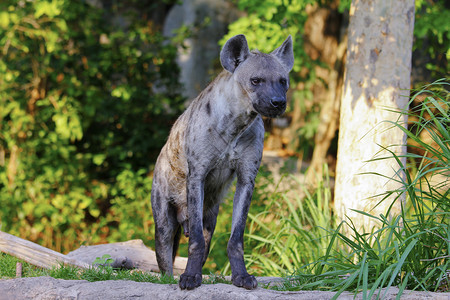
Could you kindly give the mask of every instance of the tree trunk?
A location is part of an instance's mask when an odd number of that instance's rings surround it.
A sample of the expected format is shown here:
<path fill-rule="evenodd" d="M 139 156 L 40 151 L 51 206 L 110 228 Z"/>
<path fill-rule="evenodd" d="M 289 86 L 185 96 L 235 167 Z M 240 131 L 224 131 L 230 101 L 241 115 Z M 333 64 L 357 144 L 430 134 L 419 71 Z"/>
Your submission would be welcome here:
<path fill-rule="evenodd" d="M 343 95 L 341 103 L 335 195 L 335 211 L 341 220 L 348 218 L 360 229 L 371 229 L 377 225 L 372 218 L 365 217 L 351 209 L 364 211 L 376 216 L 387 213 L 387 209 L 398 194 L 395 193 L 377 206 L 381 194 L 402 188 L 396 180 L 405 175 L 394 159 L 369 161 L 376 157 L 389 157 L 388 151 L 382 151 L 382 147 L 387 147 L 398 155 L 406 153 L 406 137 L 404 133 L 385 121 L 394 121 L 406 122 L 406 118 L 389 110 L 402 110 L 407 109 L 409 92 L 414 19 L 414 0 L 382 0 L 378 1 L 356 0 L 351 4 L 348 34 L 348 48 Z M 406 198 L 403 194 L 392 206 L 391 215 L 399 213 L 401 202 Z M 385 177 L 368 173 L 380 173 Z"/>

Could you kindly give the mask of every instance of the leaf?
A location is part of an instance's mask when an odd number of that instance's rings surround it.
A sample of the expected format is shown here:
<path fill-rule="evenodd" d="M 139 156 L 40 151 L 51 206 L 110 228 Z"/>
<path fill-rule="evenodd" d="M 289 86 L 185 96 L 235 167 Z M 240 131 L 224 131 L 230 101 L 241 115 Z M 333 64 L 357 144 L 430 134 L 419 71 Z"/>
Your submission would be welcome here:
<path fill-rule="evenodd" d="M 105 161 L 106 157 L 106 155 L 104 154 L 95 154 L 93 157 L 93 163 L 99 166 Z"/>
<path fill-rule="evenodd" d="M 51 18 L 55 17 L 61 13 L 61 10 L 59 6 L 60 5 L 62 1 L 58 0 L 54 0 L 50 2 L 44 0 L 40 0 L 35 3 L 35 10 L 36 8 L 34 15 L 36 19 L 37 19 L 44 15 L 44 14 Z"/>
<path fill-rule="evenodd" d="M 0 28 L 7 29 L 8 29 L 10 22 L 9 14 L 10 13 L 2 11 L 4 12 L 0 12 Z"/>

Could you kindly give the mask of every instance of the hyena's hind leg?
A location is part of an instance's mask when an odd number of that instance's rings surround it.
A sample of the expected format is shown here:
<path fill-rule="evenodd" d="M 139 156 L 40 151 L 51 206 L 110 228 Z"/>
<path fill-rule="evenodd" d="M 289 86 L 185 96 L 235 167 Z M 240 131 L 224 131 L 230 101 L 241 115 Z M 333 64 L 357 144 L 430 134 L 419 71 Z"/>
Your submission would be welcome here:
<path fill-rule="evenodd" d="M 157 262 L 161 273 L 171 276 L 173 275 L 173 263 L 179 243 L 181 229 L 177 219 L 176 208 L 170 204 L 169 199 L 160 199 L 162 193 L 152 192 L 152 202 L 155 225 L 155 249 Z"/>

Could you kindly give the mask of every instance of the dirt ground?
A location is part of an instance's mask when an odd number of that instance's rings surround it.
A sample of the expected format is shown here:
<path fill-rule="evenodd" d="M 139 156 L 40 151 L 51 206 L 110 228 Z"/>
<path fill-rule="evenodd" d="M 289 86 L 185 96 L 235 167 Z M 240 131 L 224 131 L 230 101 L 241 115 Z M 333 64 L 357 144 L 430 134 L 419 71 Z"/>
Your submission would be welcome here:
<path fill-rule="evenodd" d="M 66 299 L 105 299 L 109 300 L 118 299 L 171 299 L 200 300 L 204 299 L 221 300 L 247 299 L 251 300 L 266 299 L 288 300 L 293 299 L 300 300 L 305 299 L 332 299 L 334 292 L 312 291 L 282 292 L 260 288 L 250 291 L 227 284 L 205 284 L 198 288 L 191 291 L 182 290 L 176 285 L 168 285 L 127 281 L 110 281 L 90 282 L 82 280 L 64 280 L 47 277 L 37 277 L 35 278 L 24 278 L 0 280 L 0 300 L 31 299 L 35 300 Z M 450 293 L 412 292 L 407 290 L 400 299 L 412 300 L 427 299 L 450 300 Z M 382 290 L 381 299 L 396 299 L 398 289 L 392 288 L 388 290 Z M 358 295 L 354 298 L 354 294 L 344 293 L 338 299 L 363 299 L 362 294 Z"/>

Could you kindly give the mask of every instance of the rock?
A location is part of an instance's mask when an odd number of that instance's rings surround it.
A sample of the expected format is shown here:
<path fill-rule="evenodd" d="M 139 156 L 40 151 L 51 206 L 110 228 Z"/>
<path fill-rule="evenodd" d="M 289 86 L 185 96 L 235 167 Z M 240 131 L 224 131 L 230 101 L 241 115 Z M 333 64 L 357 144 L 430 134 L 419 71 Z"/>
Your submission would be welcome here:
<path fill-rule="evenodd" d="M 123 280 L 92 282 L 81 280 L 64 280 L 47 277 L 36 277 L 34 278 L 24 278 L 5 280 L 0 280 L 0 300 L 30 299 L 37 300 L 43 299 L 47 300 L 56 299 L 106 299 L 110 300 L 119 299 L 150 299 L 154 300 L 163 299 L 193 299 L 197 300 L 206 299 L 222 300 L 247 299 L 255 300 L 260 299 L 295 300 L 310 299 L 331 299 L 335 293 L 324 291 L 309 291 L 287 292 L 276 291 L 259 288 L 252 290 L 248 290 L 225 284 L 205 284 L 191 291 L 182 290 L 176 285 L 132 282 Z M 412 292 L 406 290 L 401 299 L 411 300 L 424 299 L 449 300 L 450 293 Z M 398 288 L 391 288 L 383 299 L 395 299 L 398 292 Z M 354 299 L 352 293 L 342 293 L 338 299 Z M 355 299 L 362 299 L 362 295 L 358 294 Z"/>
<path fill-rule="evenodd" d="M 78 249 L 68 253 L 67 257 L 75 259 L 91 264 L 95 261 L 97 257 L 101 257 L 104 255 L 110 255 L 114 261 L 112 264 L 113 267 L 132 268 L 137 268 L 145 271 L 156 272 L 160 272 L 157 264 L 155 252 L 149 248 L 145 246 L 142 240 L 138 239 L 124 242 L 87 246 L 82 246 Z M 187 263 L 187 258 L 177 256 L 174 263 L 174 274 L 181 274 L 183 273 Z"/>

